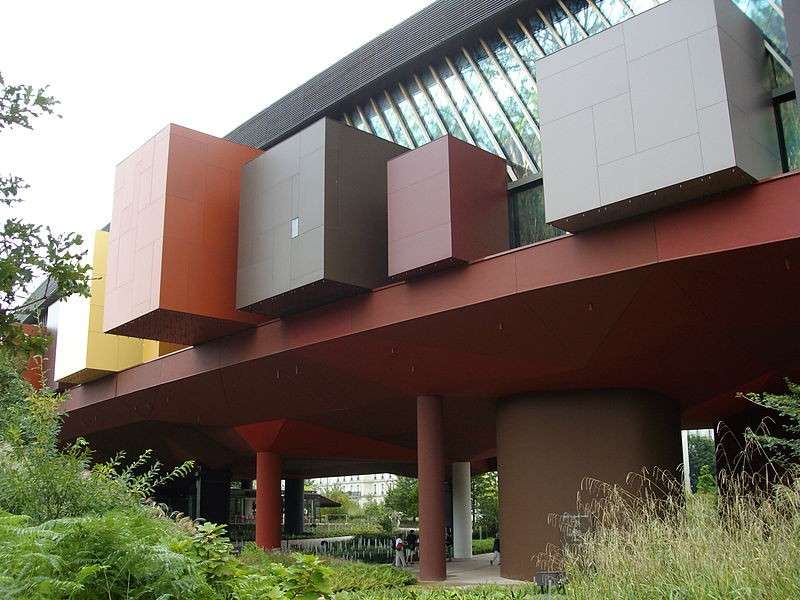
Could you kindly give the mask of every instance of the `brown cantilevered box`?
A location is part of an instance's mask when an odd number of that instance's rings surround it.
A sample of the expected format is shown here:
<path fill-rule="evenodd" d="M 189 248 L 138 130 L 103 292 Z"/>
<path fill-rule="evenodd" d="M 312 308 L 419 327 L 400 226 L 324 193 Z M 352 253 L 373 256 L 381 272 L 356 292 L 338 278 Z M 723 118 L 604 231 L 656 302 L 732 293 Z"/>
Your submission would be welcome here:
<path fill-rule="evenodd" d="M 387 220 L 387 160 L 408 151 L 400 146 L 328 118 L 323 118 L 269 149 L 243 169 L 242 176 L 237 287 L 237 307 L 266 315 L 281 316 L 305 310 L 386 284 Z"/>
<path fill-rule="evenodd" d="M 238 228 L 239 181 L 242 164 L 260 155 L 262 151 L 170 124 L 117 166 L 109 248 L 103 330 L 107 333 L 191 345 L 243 329 L 260 321 L 253 315 L 237 311 L 235 305 L 235 286 Z"/>
<path fill-rule="evenodd" d="M 388 266 L 389 276 L 398 279 L 472 261 L 509 248 L 506 164 L 501 158 L 450 136 L 445 136 L 388 162 L 388 211 L 389 243 Z"/>

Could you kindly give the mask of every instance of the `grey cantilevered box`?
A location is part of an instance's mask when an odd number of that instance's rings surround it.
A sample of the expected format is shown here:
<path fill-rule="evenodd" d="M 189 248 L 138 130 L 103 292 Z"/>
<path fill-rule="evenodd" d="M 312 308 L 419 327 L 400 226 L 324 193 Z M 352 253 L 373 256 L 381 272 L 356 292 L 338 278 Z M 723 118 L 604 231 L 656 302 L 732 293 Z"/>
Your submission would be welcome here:
<path fill-rule="evenodd" d="M 577 231 L 740 186 L 780 172 L 779 151 L 765 66 L 766 53 L 759 29 L 729 0 L 672 0 L 537 62 L 540 89 L 546 221 L 568 231 Z"/>
<path fill-rule="evenodd" d="M 273 316 L 293 313 L 382 285 L 387 282 L 387 161 L 408 150 L 330 119 L 322 119 L 273 147 L 243 167 L 241 181 L 236 308 Z"/>

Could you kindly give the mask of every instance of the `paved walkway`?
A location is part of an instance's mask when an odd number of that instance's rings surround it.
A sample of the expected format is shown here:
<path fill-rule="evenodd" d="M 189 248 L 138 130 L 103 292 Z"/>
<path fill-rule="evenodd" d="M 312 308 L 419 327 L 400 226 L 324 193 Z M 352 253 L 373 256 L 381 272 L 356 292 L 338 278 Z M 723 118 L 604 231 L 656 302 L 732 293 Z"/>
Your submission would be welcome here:
<path fill-rule="evenodd" d="M 491 554 L 481 554 L 470 559 L 447 561 L 447 580 L 440 584 L 450 586 L 469 586 L 485 584 L 508 585 L 513 585 L 529 583 L 500 577 L 500 568 L 496 565 L 490 565 Z M 419 563 L 415 563 L 408 569 L 418 576 Z"/>

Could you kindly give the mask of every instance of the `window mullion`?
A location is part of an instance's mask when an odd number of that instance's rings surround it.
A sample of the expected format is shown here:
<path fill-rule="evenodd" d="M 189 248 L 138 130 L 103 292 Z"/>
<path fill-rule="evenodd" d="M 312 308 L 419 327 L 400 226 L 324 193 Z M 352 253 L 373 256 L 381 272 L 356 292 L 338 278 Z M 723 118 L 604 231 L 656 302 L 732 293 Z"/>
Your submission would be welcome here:
<path fill-rule="evenodd" d="M 537 13 L 540 18 L 550 32 L 554 37 L 559 44 L 561 48 L 566 47 L 566 43 L 552 24 L 547 16 L 539 9 L 537 9 Z"/>
<path fill-rule="evenodd" d="M 487 135 L 495 148 L 496 153 L 507 161 L 507 171 L 514 182 L 518 177 L 509 163 L 508 165 L 508 158 L 500 143 L 481 110 L 468 87 L 454 64 L 449 57 L 445 56 L 444 60 L 452 72 L 454 79 L 462 89 L 468 102 L 472 105 L 481 124 L 485 130 Z"/>
<path fill-rule="evenodd" d="M 445 97 L 450 105 L 454 113 L 454 116 L 463 130 L 468 142 L 474 145 L 477 145 L 472 133 L 466 124 L 460 112 L 447 87 L 441 79 L 432 65 L 428 65 L 428 68 L 434 80 L 441 88 Z"/>
<path fill-rule="evenodd" d="M 372 97 L 370 97 L 370 104 L 372 108 L 375 112 L 377 117 L 384 127 L 388 133 L 393 143 L 399 144 L 391 127 L 390 127 L 378 105 Z"/>
<path fill-rule="evenodd" d="M 359 105 L 357 104 L 356 109 L 360 117 L 367 128 L 372 135 L 377 135 L 368 119 L 367 119 L 365 114 Z"/>
<path fill-rule="evenodd" d="M 405 99 L 408 103 L 415 117 L 421 125 L 422 130 L 426 135 L 429 141 L 434 139 L 432 134 L 427 124 L 419 112 L 418 108 L 402 82 L 398 82 L 398 86 Z M 421 89 L 421 93 L 425 95 L 430 106 L 442 131 L 446 132 L 447 130 L 443 123 L 439 114 L 427 93 L 427 92 L 420 84 L 419 80 L 415 77 L 415 81 Z"/>
<path fill-rule="evenodd" d="M 610 20 L 603 13 L 596 4 L 594 0 L 586 0 L 591 9 L 596 13 L 606 26 L 606 27 L 610 28 L 612 26 Z"/>
<path fill-rule="evenodd" d="M 563 0 L 556 0 L 558 4 L 562 9 L 567 16 L 570 21 L 575 25 L 582 34 L 584 38 L 590 37 L 588 33 L 577 19 L 564 3 Z"/>
<path fill-rule="evenodd" d="M 416 141 L 409 131 L 402 113 L 399 109 L 388 91 L 384 89 L 384 94 L 391 110 L 397 115 L 400 126 L 403 130 L 404 134 L 411 143 L 413 147 L 417 147 Z"/>
<path fill-rule="evenodd" d="M 523 157 L 527 160 L 533 169 L 538 170 L 538 166 L 528 151 L 517 131 L 514 127 L 505 111 L 494 90 L 472 57 L 466 49 L 462 47 L 462 52 L 476 73 L 482 85 L 484 85 L 496 103 L 499 115 L 508 129 L 515 143 Z M 525 115 L 527 110 L 515 91 L 509 80 L 505 78 L 506 83 L 510 86 Z M 500 70 L 501 76 L 506 77 L 502 68 L 495 60 L 496 67 Z M 492 59 L 493 55 L 488 47 L 484 45 L 487 55 Z M 531 124 L 538 135 L 538 129 L 532 120 Z"/>
<path fill-rule="evenodd" d="M 529 41 L 539 52 L 541 57 L 547 56 L 544 50 L 521 19 L 517 19 L 517 23 L 523 33 Z"/>
<path fill-rule="evenodd" d="M 535 132 L 538 138 L 540 134 L 539 126 L 535 119 L 528 109 L 515 87 L 509 78 L 506 72 L 487 43 L 481 38 L 479 41 L 488 57 L 512 92 L 514 98 L 519 105 L 525 117 Z M 519 62 L 524 65 L 521 58 L 517 55 Z"/>

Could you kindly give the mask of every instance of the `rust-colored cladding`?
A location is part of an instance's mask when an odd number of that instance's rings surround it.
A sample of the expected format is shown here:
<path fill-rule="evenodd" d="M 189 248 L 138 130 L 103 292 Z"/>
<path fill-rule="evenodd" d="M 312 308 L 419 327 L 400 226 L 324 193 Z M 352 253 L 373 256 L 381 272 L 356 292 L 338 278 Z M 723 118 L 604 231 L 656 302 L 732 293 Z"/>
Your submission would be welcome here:
<path fill-rule="evenodd" d="M 241 166 L 259 155 L 262 151 L 170 124 L 118 165 L 110 236 L 104 322 L 104 332 L 190 345 L 239 330 L 259 322 L 259 317 L 235 310 L 235 281 L 237 260 L 239 183 Z"/>
<path fill-rule="evenodd" d="M 389 277 L 397 278 L 432 271 L 454 264 L 465 263 L 509 249 L 508 215 L 505 160 L 450 136 L 445 136 L 388 162 Z"/>

